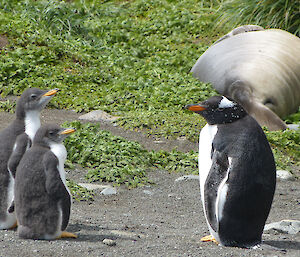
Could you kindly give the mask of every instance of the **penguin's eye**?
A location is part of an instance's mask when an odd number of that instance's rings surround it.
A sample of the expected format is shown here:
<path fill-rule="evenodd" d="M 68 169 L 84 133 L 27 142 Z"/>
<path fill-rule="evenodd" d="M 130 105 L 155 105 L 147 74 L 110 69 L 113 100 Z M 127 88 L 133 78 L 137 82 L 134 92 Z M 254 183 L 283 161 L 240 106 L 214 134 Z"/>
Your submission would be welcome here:
<path fill-rule="evenodd" d="M 37 95 L 36 94 L 32 94 L 31 96 L 30 94 L 30 98 L 33 100 L 37 98 Z"/>
<path fill-rule="evenodd" d="M 54 135 L 54 131 L 49 131 L 49 135 L 52 136 Z"/>

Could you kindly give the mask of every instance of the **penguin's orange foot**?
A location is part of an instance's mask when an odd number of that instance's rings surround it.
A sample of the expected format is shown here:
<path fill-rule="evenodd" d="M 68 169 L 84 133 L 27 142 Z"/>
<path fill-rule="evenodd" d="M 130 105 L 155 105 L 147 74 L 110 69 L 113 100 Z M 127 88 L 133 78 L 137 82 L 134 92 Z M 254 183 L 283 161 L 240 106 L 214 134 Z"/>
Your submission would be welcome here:
<path fill-rule="evenodd" d="M 213 242 L 217 244 L 219 244 L 215 238 L 211 235 L 207 235 L 209 236 L 205 236 L 201 238 L 201 242 Z"/>
<path fill-rule="evenodd" d="M 57 239 L 64 238 L 77 238 L 77 235 L 74 234 L 69 232 L 63 231 L 59 237 L 57 237 Z"/>
<path fill-rule="evenodd" d="M 14 225 L 8 229 L 15 229 L 18 225 L 17 220 Z"/>

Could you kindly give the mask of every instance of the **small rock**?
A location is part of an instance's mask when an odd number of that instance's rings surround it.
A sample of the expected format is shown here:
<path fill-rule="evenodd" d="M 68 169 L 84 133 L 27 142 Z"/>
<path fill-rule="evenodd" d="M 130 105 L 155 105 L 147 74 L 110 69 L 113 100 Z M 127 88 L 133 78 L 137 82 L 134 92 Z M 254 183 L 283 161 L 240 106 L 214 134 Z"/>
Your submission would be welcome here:
<path fill-rule="evenodd" d="M 199 180 L 199 176 L 197 175 L 186 175 L 181 177 L 180 177 L 175 180 L 175 182 L 185 181 L 190 180 Z"/>
<path fill-rule="evenodd" d="M 295 180 L 295 178 L 289 171 L 283 170 L 277 170 L 276 172 L 277 178 L 284 180 L 291 180 L 289 181 Z"/>
<path fill-rule="evenodd" d="M 103 185 L 88 183 L 79 183 L 77 184 L 87 189 L 88 190 L 103 190 L 107 188 L 111 188 L 111 186 L 109 185 Z"/>
<path fill-rule="evenodd" d="M 114 235 L 118 235 L 117 236 L 129 238 L 135 240 L 145 237 L 145 235 L 135 233 L 131 232 L 124 231 L 118 230 L 111 230 L 110 233 Z"/>
<path fill-rule="evenodd" d="M 113 195 L 117 193 L 116 189 L 112 187 L 108 187 L 110 188 L 104 188 L 106 189 L 102 190 L 100 194 L 105 195 Z"/>
<path fill-rule="evenodd" d="M 82 120 L 97 121 L 107 121 L 111 122 L 116 120 L 120 117 L 114 116 L 113 116 L 101 110 L 96 110 L 80 116 L 78 119 Z"/>
<path fill-rule="evenodd" d="M 287 127 L 292 130 L 298 130 L 300 126 L 299 124 L 287 124 Z"/>
<path fill-rule="evenodd" d="M 148 195 L 153 195 L 153 192 L 152 192 L 148 190 L 143 190 L 144 193 Z"/>
<path fill-rule="evenodd" d="M 157 141 L 153 141 L 153 143 L 158 144 L 165 144 L 167 142 L 160 140 L 155 140 Z"/>
<path fill-rule="evenodd" d="M 272 231 L 270 230 L 276 231 L 281 233 L 290 234 L 296 234 L 300 232 L 300 221 L 294 220 L 281 220 L 281 221 L 268 224 L 265 225 L 264 230 L 265 231 Z"/>
<path fill-rule="evenodd" d="M 114 240 L 105 238 L 102 242 L 107 245 L 110 246 L 115 246 L 116 244 L 116 242 Z"/>

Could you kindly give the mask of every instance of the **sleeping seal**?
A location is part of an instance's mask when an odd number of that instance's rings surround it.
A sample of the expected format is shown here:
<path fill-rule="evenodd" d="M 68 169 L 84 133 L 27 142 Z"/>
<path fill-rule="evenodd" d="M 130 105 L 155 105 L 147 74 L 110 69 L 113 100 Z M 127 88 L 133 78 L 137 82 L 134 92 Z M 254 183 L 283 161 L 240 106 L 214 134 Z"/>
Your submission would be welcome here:
<path fill-rule="evenodd" d="M 191 70 L 193 76 L 204 82 L 210 82 L 219 93 L 235 100 L 241 104 L 251 116 L 255 118 L 261 126 L 266 126 L 271 130 L 286 129 L 286 124 L 280 119 L 291 113 L 297 112 L 300 104 L 300 38 L 297 37 L 285 31 L 277 29 L 270 29 L 264 30 L 260 26 L 248 25 L 237 28 L 221 38 L 201 55 Z"/>

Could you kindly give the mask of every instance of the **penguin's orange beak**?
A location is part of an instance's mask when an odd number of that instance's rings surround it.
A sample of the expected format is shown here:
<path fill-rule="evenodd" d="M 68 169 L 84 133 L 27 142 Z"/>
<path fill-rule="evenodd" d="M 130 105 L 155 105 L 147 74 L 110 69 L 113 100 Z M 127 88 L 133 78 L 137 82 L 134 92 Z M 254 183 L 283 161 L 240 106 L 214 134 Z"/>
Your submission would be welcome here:
<path fill-rule="evenodd" d="M 58 89 L 54 89 L 50 90 L 43 95 L 44 96 L 51 96 L 55 94 L 60 90 Z"/>
<path fill-rule="evenodd" d="M 72 133 L 76 131 L 76 130 L 72 128 L 67 128 L 69 129 L 66 129 L 59 133 L 63 135 Z"/>
<path fill-rule="evenodd" d="M 201 111 L 205 110 L 206 108 L 203 106 L 199 105 L 195 104 L 197 105 L 187 105 L 186 108 L 187 109 L 194 112 Z"/>

